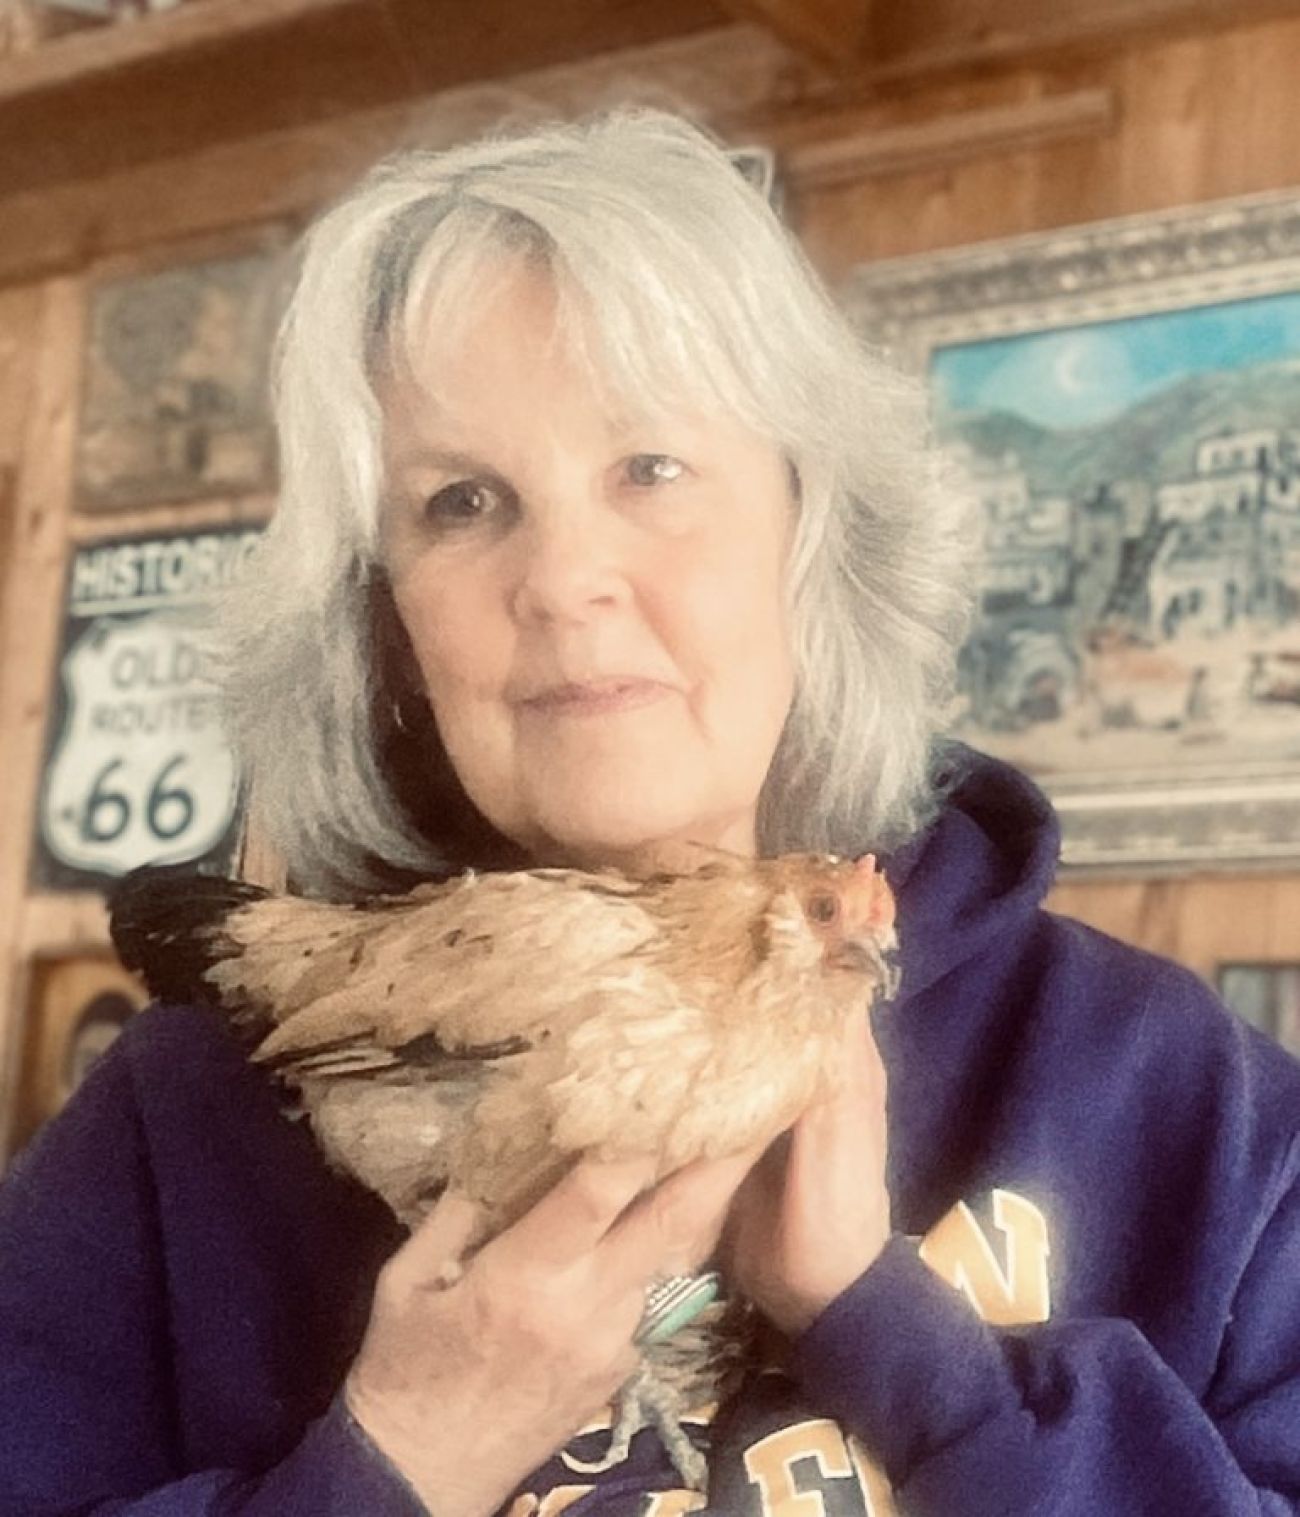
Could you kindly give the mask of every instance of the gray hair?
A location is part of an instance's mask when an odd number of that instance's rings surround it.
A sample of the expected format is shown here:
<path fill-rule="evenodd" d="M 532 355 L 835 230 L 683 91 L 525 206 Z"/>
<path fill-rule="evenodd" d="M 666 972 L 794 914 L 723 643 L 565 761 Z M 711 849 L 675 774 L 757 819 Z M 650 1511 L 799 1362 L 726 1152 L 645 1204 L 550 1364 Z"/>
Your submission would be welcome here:
<path fill-rule="evenodd" d="M 419 732 L 434 805 L 420 809 L 409 774 L 404 795 L 396 746 L 417 674 L 385 590 L 377 532 L 383 487 L 377 378 L 418 330 L 451 344 L 490 293 L 504 255 L 542 264 L 554 280 L 562 333 L 602 383 L 644 416 L 662 395 L 724 410 L 784 452 L 800 502 L 787 583 L 795 638 L 796 693 L 759 806 L 761 852 L 895 847 L 925 819 L 932 800 L 928 755 L 951 698 L 956 652 L 967 623 L 972 544 L 968 503 L 947 481 L 929 441 L 923 387 L 894 371 L 856 337 L 772 208 L 707 132 L 670 114 L 638 109 L 481 140 L 445 152 L 406 151 L 383 161 L 305 233 L 294 290 L 278 338 L 272 382 L 283 478 L 278 510 L 248 570 L 220 608 L 230 735 L 251 782 L 251 823 L 282 855 L 297 888 L 344 899 L 390 885 L 395 871 L 426 875 L 474 862 L 495 836 L 485 824 L 456 832 L 451 813 L 467 808 L 430 720 Z"/>

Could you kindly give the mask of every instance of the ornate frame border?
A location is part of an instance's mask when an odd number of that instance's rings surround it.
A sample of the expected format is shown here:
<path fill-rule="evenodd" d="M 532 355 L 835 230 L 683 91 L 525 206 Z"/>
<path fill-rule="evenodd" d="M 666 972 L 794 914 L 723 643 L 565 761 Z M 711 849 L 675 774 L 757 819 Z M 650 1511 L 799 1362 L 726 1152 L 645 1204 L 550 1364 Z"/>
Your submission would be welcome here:
<path fill-rule="evenodd" d="M 858 267 L 840 288 L 841 302 L 857 328 L 911 370 L 924 375 L 935 347 L 1300 289 L 1300 190 L 1123 219 Z M 1261 761 L 1190 765 L 1175 777 L 1153 768 L 1113 770 L 1101 778 L 1083 768 L 1043 779 L 1063 822 L 1065 864 L 1095 870 L 1164 872 L 1198 866 L 1278 865 L 1300 861 L 1300 763 Z"/>

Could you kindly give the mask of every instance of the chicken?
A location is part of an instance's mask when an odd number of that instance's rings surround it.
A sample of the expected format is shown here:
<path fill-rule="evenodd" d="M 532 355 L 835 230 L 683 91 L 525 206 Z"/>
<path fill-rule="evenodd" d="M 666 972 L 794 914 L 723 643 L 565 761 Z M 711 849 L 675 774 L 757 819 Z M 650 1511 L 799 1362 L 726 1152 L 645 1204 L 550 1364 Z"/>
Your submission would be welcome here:
<path fill-rule="evenodd" d="M 327 1158 L 382 1196 L 405 1224 L 415 1227 L 449 1181 L 480 1204 L 479 1245 L 525 1212 L 581 1154 L 614 1160 L 651 1155 L 661 1176 L 696 1158 L 730 1155 L 777 1136 L 834 1080 L 841 1031 L 892 986 L 893 900 L 870 855 L 854 862 L 816 854 L 757 861 L 702 850 L 688 872 L 631 878 L 611 870 L 548 869 L 465 875 L 353 906 L 293 898 L 172 868 L 137 871 L 118 884 L 112 899 L 112 933 L 120 956 L 162 1000 L 215 1002 L 248 1037 L 254 1058 L 294 1089 Z M 644 1345 L 647 1371 L 613 1441 L 621 1448 L 641 1421 L 657 1422 L 686 1478 L 699 1485 L 703 1472 L 675 1417 L 720 1383 L 736 1315 L 718 1306 L 670 1343 Z M 655 1364 L 669 1367 L 670 1397 L 655 1382 Z"/>

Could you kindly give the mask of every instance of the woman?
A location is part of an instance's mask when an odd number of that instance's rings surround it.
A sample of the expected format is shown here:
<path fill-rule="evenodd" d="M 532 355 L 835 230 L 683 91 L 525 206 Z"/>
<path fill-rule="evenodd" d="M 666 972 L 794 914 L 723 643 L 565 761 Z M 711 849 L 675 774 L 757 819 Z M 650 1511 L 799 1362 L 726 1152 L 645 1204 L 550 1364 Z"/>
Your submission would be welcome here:
<path fill-rule="evenodd" d="M 649 1433 L 600 1473 L 600 1408 L 628 1373 L 646 1283 L 721 1249 L 728 1274 L 776 1328 L 784 1354 L 695 1430 L 710 1460 L 709 1510 L 724 1514 L 1285 1512 L 1300 1510 L 1299 1076 L 1287 1056 L 1235 1024 L 1191 975 L 1040 911 L 1056 860 L 1055 826 L 1042 795 L 1004 766 L 958 752 L 940 774 L 929 763 L 966 614 L 969 517 L 924 453 L 921 398 L 858 347 L 766 206 L 704 135 L 666 116 L 627 114 L 384 164 L 312 229 L 279 349 L 277 396 L 285 485 L 277 519 L 233 609 L 232 726 L 255 781 L 256 816 L 301 890 L 350 900 L 454 866 L 621 862 L 646 845 L 692 840 L 743 852 L 883 849 L 899 903 L 903 992 L 845 1046 L 845 1092 L 812 1108 L 770 1153 L 684 1169 L 644 1195 L 645 1170 L 584 1163 L 448 1285 L 444 1268 L 471 1227 L 469 1203 L 451 1193 L 408 1240 L 373 1199 L 331 1174 L 207 1013 L 172 1006 L 143 1013 L 10 1178 L 3 1201 L 0 1511 L 42 1514 L 671 1514 L 698 1508 Z"/>

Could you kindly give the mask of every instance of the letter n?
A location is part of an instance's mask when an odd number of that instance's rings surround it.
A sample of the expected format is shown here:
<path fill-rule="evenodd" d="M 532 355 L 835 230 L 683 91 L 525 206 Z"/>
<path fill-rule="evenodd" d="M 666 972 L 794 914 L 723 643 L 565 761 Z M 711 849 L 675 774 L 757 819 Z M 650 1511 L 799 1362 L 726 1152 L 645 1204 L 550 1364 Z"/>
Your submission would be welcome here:
<path fill-rule="evenodd" d="M 920 1245 L 920 1257 L 952 1286 L 963 1293 L 983 1319 L 994 1325 L 1005 1326 L 1047 1321 L 1051 1313 L 1047 1261 L 1050 1253 L 1046 1220 L 1038 1207 L 1012 1192 L 998 1189 L 992 1192 L 993 1221 L 1005 1239 L 1006 1269 L 1002 1269 L 986 1236 L 970 1209 L 960 1200 L 931 1230 Z"/>

